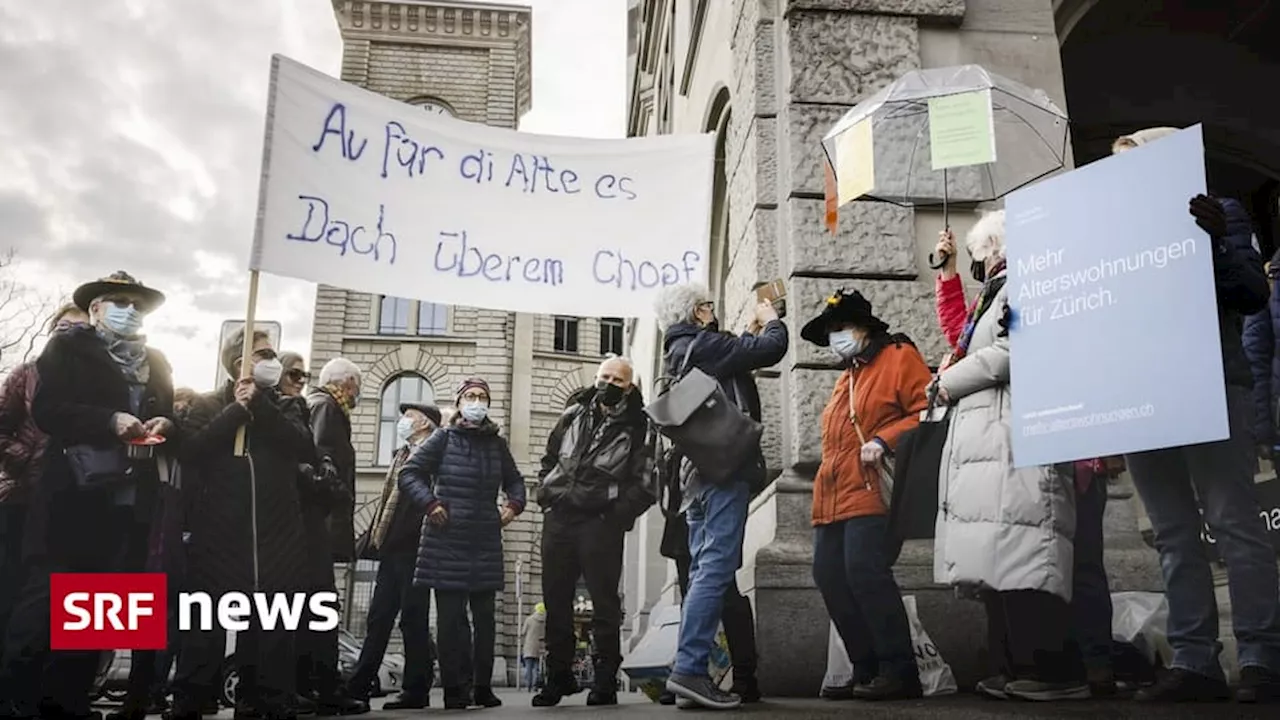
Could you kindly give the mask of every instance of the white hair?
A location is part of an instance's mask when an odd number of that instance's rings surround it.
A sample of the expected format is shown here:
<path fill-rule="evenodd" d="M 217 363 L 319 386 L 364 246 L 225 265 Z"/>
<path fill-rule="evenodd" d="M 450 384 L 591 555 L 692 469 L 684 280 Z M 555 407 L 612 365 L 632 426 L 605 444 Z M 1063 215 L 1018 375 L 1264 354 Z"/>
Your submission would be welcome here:
<path fill-rule="evenodd" d="M 616 361 L 620 363 L 628 369 L 634 376 L 635 366 L 633 361 L 628 357 L 612 353 L 608 353 L 598 367 L 603 367 L 604 364 L 612 361 Z"/>
<path fill-rule="evenodd" d="M 1119 137 L 1113 142 L 1112 153 L 1116 154 L 1163 138 L 1179 132 L 1180 128 L 1170 127 L 1153 127 L 1140 130 L 1131 134 Z"/>
<path fill-rule="evenodd" d="M 663 331 L 678 323 L 691 321 L 699 304 L 711 301 L 710 294 L 706 286 L 698 283 L 681 284 L 664 286 L 657 296 L 654 307 L 659 327 Z"/>
<path fill-rule="evenodd" d="M 1005 210 L 997 210 L 983 215 L 967 234 L 965 242 L 970 256 L 975 261 L 984 262 L 992 257 L 999 258 L 1005 257 Z"/>
<path fill-rule="evenodd" d="M 339 357 L 331 360 L 325 364 L 320 373 L 318 380 L 321 386 L 330 385 L 340 385 L 350 380 L 354 380 L 358 385 L 362 374 L 358 366 L 353 362 L 345 358 Z"/>

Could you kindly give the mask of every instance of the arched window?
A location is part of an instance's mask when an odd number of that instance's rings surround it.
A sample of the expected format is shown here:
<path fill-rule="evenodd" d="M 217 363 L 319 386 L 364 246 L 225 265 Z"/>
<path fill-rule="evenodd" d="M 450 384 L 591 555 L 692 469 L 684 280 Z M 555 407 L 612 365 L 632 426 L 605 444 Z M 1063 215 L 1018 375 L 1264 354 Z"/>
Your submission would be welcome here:
<path fill-rule="evenodd" d="M 429 381 L 420 375 L 410 373 L 396 376 L 384 386 L 380 401 L 378 439 L 376 466 L 390 466 L 393 454 L 397 447 L 396 425 L 400 417 L 399 407 L 403 403 L 419 403 L 434 404 L 434 391 Z"/>
<path fill-rule="evenodd" d="M 709 115 L 707 131 L 716 133 L 712 204 L 712 218 L 709 247 L 710 251 L 709 266 L 709 289 L 721 308 L 728 307 L 724 292 L 729 272 L 730 244 L 729 228 L 730 220 L 730 202 L 728 194 L 727 137 L 731 116 L 730 97 L 727 89 L 721 89 L 713 101 Z"/>

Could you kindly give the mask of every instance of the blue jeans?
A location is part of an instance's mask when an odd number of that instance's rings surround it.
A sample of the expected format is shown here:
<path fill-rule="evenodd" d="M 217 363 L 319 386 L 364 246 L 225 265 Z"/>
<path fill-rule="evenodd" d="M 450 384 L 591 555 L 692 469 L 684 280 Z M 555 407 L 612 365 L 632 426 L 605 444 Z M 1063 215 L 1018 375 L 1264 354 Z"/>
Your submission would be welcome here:
<path fill-rule="evenodd" d="M 1254 448 L 1250 426 L 1248 389 L 1227 387 L 1230 439 L 1223 441 L 1135 454 L 1125 458 L 1153 527 L 1156 547 L 1159 551 L 1169 607 L 1167 634 L 1174 651 L 1173 667 L 1221 679 L 1218 613 L 1210 563 L 1201 539 L 1201 508 L 1226 564 L 1234 630 L 1241 667 L 1260 667 L 1280 672 L 1280 584 L 1276 556 L 1261 518 L 1252 469 Z"/>
<path fill-rule="evenodd" d="M 1108 579 L 1104 562 L 1104 539 L 1103 522 L 1108 497 L 1107 478 L 1095 476 L 1088 489 L 1077 497 L 1077 520 L 1074 544 L 1074 564 L 1072 612 L 1072 636 L 1082 653 L 1086 667 L 1095 672 L 1109 670 L 1112 666 L 1112 620 L 1113 610 Z"/>
<path fill-rule="evenodd" d="M 919 676 L 911 640 L 909 623 L 900 592 L 888 561 L 887 538 L 888 518 L 882 515 L 853 518 L 815 528 L 813 575 L 829 614 L 843 642 L 854 669 L 855 683 L 867 683 L 879 676 L 891 677 L 909 682 Z"/>
<path fill-rule="evenodd" d="M 539 663 L 539 658 L 524 656 L 521 661 L 525 689 L 532 689 L 537 687 Z"/>
<path fill-rule="evenodd" d="M 699 488 L 686 513 L 691 561 L 688 593 L 683 600 L 682 614 L 674 674 L 707 677 L 710 655 L 721 619 L 723 600 L 727 588 L 733 583 L 742 558 L 742 549 L 749 498 L 748 483 L 735 481 L 728 485 L 718 486 L 707 484 Z"/>

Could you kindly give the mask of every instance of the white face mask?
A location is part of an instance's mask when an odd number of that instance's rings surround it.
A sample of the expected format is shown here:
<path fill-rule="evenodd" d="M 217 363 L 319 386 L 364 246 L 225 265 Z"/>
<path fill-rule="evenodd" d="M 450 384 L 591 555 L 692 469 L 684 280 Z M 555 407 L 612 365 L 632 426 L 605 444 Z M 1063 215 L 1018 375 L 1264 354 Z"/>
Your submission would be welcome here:
<path fill-rule="evenodd" d="M 261 360 L 254 365 L 252 373 L 255 382 L 259 387 L 268 388 L 277 386 L 283 374 L 283 364 L 277 359 L 271 359 L 269 360 Z"/>
<path fill-rule="evenodd" d="M 832 349 L 845 360 L 853 358 L 862 348 L 863 343 L 855 337 L 852 329 L 846 329 L 829 333 L 829 343 Z"/>
<path fill-rule="evenodd" d="M 398 438 L 401 443 L 407 443 L 414 433 L 415 422 L 412 418 L 402 417 L 397 423 L 396 429 Z"/>
<path fill-rule="evenodd" d="M 478 402 L 475 402 L 464 405 L 461 409 L 461 413 L 464 419 L 473 424 L 478 424 L 486 419 L 488 411 L 488 406 Z"/>

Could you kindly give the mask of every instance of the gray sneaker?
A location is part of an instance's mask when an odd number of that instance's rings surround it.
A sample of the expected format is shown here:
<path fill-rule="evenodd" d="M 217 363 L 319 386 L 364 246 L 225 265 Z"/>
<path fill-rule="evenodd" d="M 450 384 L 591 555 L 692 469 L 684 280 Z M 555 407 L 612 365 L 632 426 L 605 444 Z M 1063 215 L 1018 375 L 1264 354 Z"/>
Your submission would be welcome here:
<path fill-rule="evenodd" d="M 737 695 L 723 691 L 719 688 L 706 676 L 695 676 L 672 673 L 668 678 L 666 688 L 675 695 L 704 708 L 719 710 L 728 710 L 737 709 L 741 704 L 741 700 Z"/>
<path fill-rule="evenodd" d="M 1071 700 L 1086 700 L 1092 698 L 1088 683 L 1081 682 L 1052 683 L 1030 680 L 1019 680 L 1008 683 L 1005 688 L 1005 692 L 1011 697 L 1028 701 L 1049 702 Z"/>

